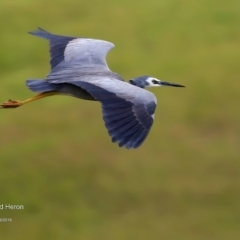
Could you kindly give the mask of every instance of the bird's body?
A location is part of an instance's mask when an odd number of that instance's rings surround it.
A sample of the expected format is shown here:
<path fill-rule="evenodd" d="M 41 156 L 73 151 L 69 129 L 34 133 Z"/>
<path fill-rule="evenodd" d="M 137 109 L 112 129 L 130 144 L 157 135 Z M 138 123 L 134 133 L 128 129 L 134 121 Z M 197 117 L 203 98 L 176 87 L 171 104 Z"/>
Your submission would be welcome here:
<path fill-rule="evenodd" d="M 30 33 L 39 37 L 48 39 L 50 43 L 51 65 L 51 71 L 45 79 L 41 80 L 35 79 L 31 80 L 27 80 L 26 85 L 33 91 L 39 93 L 36 97 L 21 102 L 17 101 L 11 101 L 1 104 L 2 108 L 6 108 L 17 107 L 25 103 L 44 97 L 58 94 L 67 95 L 86 100 L 91 100 L 98 101 L 102 104 L 103 119 L 113 142 L 118 142 L 119 146 L 124 146 L 127 148 L 136 148 L 140 146 L 147 136 L 152 125 L 157 101 L 155 95 L 143 88 L 150 86 L 168 85 L 182 87 L 182 85 L 166 83 L 154 78 L 146 76 L 141 77 L 130 80 L 130 84 L 124 81 L 120 75 L 111 71 L 106 62 L 106 56 L 109 50 L 115 46 L 111 43 L 106 41 L 93 39 L 68 37 L 56 35 L 47 32 L 42 29 L 39 29 Z"/>

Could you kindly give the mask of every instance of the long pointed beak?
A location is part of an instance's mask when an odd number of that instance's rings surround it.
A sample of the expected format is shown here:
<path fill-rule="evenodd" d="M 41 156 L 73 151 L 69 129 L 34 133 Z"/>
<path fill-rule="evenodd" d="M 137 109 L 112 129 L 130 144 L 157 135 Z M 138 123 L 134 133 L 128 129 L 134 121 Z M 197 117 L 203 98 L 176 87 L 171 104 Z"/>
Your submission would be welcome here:
<path fill-rule="evenodd" d="M 160 85 L 165 86 L 179 87 L 185 87 L 185 86 L 178 84 L 166 82 L 160 81 L 162 82 L 159 82 Z"/>

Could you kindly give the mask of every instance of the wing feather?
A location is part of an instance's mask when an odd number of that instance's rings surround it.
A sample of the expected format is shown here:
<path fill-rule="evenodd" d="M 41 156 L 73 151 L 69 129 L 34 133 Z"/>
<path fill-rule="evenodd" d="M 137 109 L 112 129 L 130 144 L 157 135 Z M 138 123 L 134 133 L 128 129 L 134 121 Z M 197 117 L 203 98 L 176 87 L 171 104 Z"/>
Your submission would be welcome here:
<path fill-rule="evenodd" d="M 50 61 L 51 67 L 52 69 L 60 63 L 64 61 L 67 62 L 71 62 L 73 61 L 77 63 L 82 66 L 86 66 L 94 64 L 95 65 L 100 65 L 103 67 L 108 68 L 106 61 L 106 56 L 110 49 L 114 48 L 114 44 L 110 42 L 102 40 L 86 38 L 82 38 L 67 36 L 58 35 L 50 33 L 46 31 L 39 27 L 37 30 L 29 32 L 32 35 L 46 39 L 49 41 L 50 51 L 51 60 Z"/>
<path fill-rule="evenodd" d="M 68 81 L 68 83 L 73 84 L 85 90 L 90 94 L 97 100 L 101 102 L 102 106 L 103 119 L 104 119 L 106 128 L 108 129 L 108 132 L 111 137 L 113 142 L 118 142 L 120 147 L 124 146 L 129 149 L 130 148 L 136 148 L 140 146 L 146 138 L 150 130 L 153 123 L 153 119 L 152 115 L 154 112 L 156 107 L 155 98 L 151 93 L 144 90 L 131 85 L 124 82 L 105 79 L 100 83 L 105 82 L 99 86 L 98 86 L 97 82 L 93 83 L 85 81 Z M 115 83 L 121 85 L 126 88 L 125 91 L 130 93 L 128 94 L 123 94 L 114 88 L 113 87 L 112 92 L 108 84 Z M 146 102 L 146 96 L 143 96 L 142 100 L 139 94 L 139 90 L 143 95 L 146 94 L 149 98 Z M 134 89 L 138 94 L 134 94 Z M 131 96 L 128 100 L 128 95 Z M 124 95 L 125 98 L 121 97 Z"/>

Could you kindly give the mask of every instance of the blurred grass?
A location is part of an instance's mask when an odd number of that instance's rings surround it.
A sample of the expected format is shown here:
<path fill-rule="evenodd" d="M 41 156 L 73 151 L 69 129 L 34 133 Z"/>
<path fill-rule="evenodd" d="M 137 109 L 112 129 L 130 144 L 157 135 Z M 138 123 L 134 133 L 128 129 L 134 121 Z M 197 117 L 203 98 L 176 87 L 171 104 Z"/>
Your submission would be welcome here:
<path fill-rule="evenodd" d="M 158 0 L 146 1 L 64 1 L 31 1 L 27 0 L 14 2 L 2 0 L 0 6 L 1 51 L 0 60 L 1 82 L 0 96 L 3 102 L 9 98 L 24 99 L 32 95 L 25 86 L 25 78 L 43 78 L 49 71 L 47 42 L 30 36 L 25 33 L 39 26 L 55 33 L 67 35 L 84 36 L 109 40 L 115 43 L 116 47 L 108 56 L 108 62 L 111 69 L 119 73 L 126 79 L 136 76 L 148 74 L 166 80 L 186 85 L 187 89 L 152 89 L 159 101 L 153 128 L 148 138 L 140 149 L 128 151 L 112 144 L 104 126 L 99 104 L 65 97 L 48 98 L 11 111 L 1 111 L 0 124 L 0 203 L 23 204 L 26 208 L 22 211 L 0 210 L 0 217 L 12 217 L 13 223 L 0 223 L 0 239 L 82 239 L 86 240 L 101 239 L 195 239 L 228 240 L 239 239 L 240 231 L 240 167 L 239 158 L 240 132 L 239 91 L 240 87 L 239 74 L 240 52 L 239 14 L 240 2 L 236 0 L 224 1 L 208 0 L 196 1 Z"/>

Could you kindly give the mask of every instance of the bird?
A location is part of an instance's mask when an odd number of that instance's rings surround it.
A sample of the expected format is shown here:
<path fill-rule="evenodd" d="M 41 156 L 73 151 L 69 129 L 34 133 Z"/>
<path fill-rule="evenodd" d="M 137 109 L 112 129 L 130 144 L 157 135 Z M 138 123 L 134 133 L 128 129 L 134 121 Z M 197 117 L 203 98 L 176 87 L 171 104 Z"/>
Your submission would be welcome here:
<path fill-rule="evenodd" d="M 85 100 L 98 101 L 101 103 L 103 119 L 106 127 L 113 143 L 118 143 L 119 147 L 124 147 L 127 149 L 136 149 L 143 143 L 148 135 L 154 120 L 154 115 L 157 104 L 157 100 L 154 94 L 145 89 L 151 87 L 169 86 L 176 87 L 186 87 L 179 84 L 166 82 L 147 75 L 133 78 L 127 82 L 118 74 L 110 70 L 106 61 L 106 57 L 108 53 L 115 45 L 108 41 L 82 37 L 73 37 L 53 34 L 41 28 L 29 32 L 29 34 L 42 38 L 47 39 L 49 43 L 50 60 L 51 70 L 45 79 L 30 79 L 26 80 L 26 85 L 29 89 L 38 94 L 23 101 L 9 99 L 9 101 L 0 104 L 0 108 L 5 109 L 16 108 L 36 100 L 55 95 L 65 95 L 74 97 Z"/>

